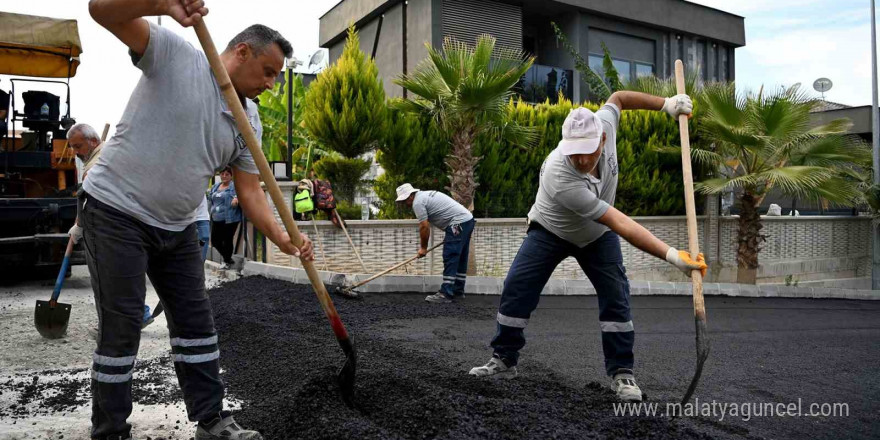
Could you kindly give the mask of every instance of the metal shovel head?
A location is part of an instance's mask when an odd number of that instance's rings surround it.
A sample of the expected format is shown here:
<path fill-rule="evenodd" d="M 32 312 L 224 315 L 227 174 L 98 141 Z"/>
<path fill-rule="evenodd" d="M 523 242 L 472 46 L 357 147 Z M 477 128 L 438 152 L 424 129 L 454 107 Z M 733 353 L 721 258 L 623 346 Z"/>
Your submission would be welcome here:
<path fill-rule="evenodd" d="M 53 307 L 49 301 L 37 300 L 35 309 L 34 320 L 37 331 L 44 337 L 50 339 L 57 339 L 65 336 L 68 326 L 71 310 L 71 304 L 56 303 Z"/>
<path fill-rule="evenodd" d="M 346 361 L 337 374 L 337 379 L 344 404 L 351 408 L 355 406 L 354 398 L 355 390 L 356 368 L 357 353 L 353 342 L 350 338 L 339 342 L 346 356 Z"/>

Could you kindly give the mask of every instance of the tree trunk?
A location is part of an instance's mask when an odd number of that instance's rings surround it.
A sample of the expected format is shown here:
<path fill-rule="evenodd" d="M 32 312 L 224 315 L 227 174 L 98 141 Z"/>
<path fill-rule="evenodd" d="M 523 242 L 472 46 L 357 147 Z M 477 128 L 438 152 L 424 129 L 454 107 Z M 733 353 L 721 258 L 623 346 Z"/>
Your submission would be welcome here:
<path fill-rule="evenodd" d="M 476 165 L 479 160 L 478 156 L 474 157 L 472 148 L 475 136 L 474 127 L 467 127 L 452 134 L 452 150 L 447 157 L 446 163 L 450 171 L 450 192 L 452 198 L 473 212 L 474 208 L 474 195 L 477 185 L 474 174 Z M 476 275 L 476 259 L 474 242 L 472 238 L 469 249 L 468 275 Z"/>
<path fill-rule="evenodd" d="M 756 284 L 756 278 L 758 265 L 758 257 L 761 242 L 765 241 L 765 236 L 760 233 L 763 226 L 758 212 L 757 199 L 753 194 L 745 193 L 740 199 L 740 214 L 738 222 L 738 239 L 737 260 L 738 264 L 737 283 L 748 284 Z"/>

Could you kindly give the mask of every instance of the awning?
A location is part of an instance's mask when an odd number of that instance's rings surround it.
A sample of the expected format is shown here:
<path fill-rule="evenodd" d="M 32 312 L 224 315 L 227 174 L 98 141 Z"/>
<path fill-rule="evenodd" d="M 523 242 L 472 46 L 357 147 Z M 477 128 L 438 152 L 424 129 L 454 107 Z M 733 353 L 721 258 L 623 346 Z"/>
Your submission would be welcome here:
<path fill-rule="evenodd" d="M 82 51 L 76 20 L 51 18 L 19 14 L 0 12 L 0 74 L 52 78 L 64 78 L 73 77 L 80 62 L 78 58 Z"/>

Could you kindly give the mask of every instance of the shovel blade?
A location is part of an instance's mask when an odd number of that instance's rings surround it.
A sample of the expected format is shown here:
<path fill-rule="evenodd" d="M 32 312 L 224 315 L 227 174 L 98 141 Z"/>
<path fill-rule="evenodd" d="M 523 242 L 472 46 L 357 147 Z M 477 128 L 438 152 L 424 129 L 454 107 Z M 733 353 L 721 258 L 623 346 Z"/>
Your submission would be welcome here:
<path fill-rule="evenodd" d="M 353 342 L 350 338 L 339 342 L 346 356 L 346 361 L 337 374 L 337 379 L 342 397 L 343 401 L 348 407 L 353 408 L 355 405 L 354 399 L 355 389 L 357 353 Z"/>
<path fill-rule="evenodd" d="M 44 338 L 53 339 L 58 339 L 65 336 L 68 327 L 71 310 L 71 304 L 57 303 L 53 306 L 47 301 L 37 300 L 35 309 L 34 320 L 35 326 L 38 331 Z"/>

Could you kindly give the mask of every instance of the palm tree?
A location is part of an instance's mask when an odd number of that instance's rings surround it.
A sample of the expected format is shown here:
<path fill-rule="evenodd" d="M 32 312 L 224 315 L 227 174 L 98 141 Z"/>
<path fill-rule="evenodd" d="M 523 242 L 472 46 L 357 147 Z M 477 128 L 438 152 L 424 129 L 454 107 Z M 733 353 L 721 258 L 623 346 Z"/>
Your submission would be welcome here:
<path fill-rule="evenodd" d="M 452 198 L 473 211 L 474 192 L 477 186 L 474 175 L 475 168 L 481 159 L 472 153 L 476 137 L 486 134 L 508 141 L 516 145 L 529 145 L 536 140 L 536 132 L 505 119 L 505 106 L 513 96 L 513 88 L 534 62 L 534 57 L 526 58 L 521 50 L 510 48 L 497 48 L 495 37 L 483 35 L 478 38 L 475 47 L 451 38 L 445 38 L 441 52 L 426 43 L 429 56 L 412 73 L 401 76 L 394 81 L 414 95 L 412 100 L 399 99 L 394 101 L 393 106 L 404 111 L 430 116 L 444 132 L 451 145 L 451 149 L 446 161 L 450 174 L 450 190 Z"/>
<path fill-rule="evenodd" d="M 859 166 L 871 152 L 857 138 L 845 135 L 850 124 L 848 120 L 836 120 L 818 127 L 811 127 L 810 111 L 817 102 L 799 90 L 799 85 L 764 94 L 763 88 L 757 93 L 737 93 L 733 84 L 708 84 L 698 96 L 702 117 L 699 131 L 711 147 L 697 146 L 692 150 L 694 159 L 717 171 L 716 176 L 697 184 L 697 190 L 705 194 L 716 194 L 736 189 L 739 208 L 737 261 L 738 265 L 737 282 L 755 284 L 760 244 L 766 237 L 761 234 L 762 224 L 758 209 L 765 197 L 774 189 L 788 196 L 843 204 L 861 203 L 863 197 L 856 180 L 850 177 L 859 172 Z"/>

